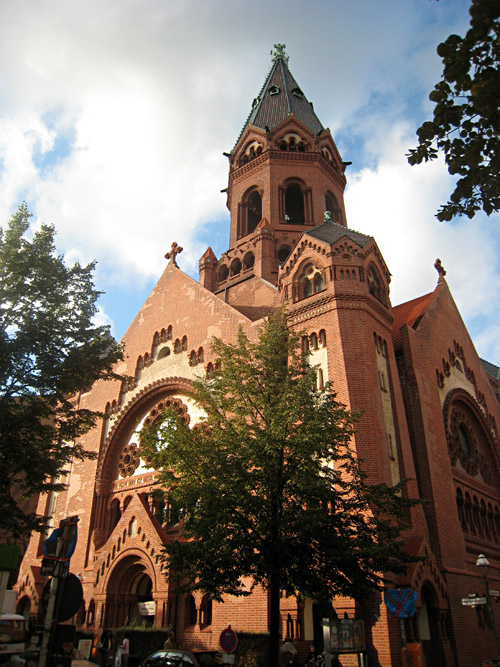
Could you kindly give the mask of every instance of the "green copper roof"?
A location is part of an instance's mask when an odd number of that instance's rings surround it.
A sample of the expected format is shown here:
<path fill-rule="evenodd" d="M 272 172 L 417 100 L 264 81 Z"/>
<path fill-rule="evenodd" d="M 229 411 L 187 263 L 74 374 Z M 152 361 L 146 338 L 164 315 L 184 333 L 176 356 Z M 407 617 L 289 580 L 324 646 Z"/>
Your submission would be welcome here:
<path fill-rule="evenodd" d="M 251 111 L 236 143 L 237 144 L 247 127 L 251 125 L 264 129 L 271 130 L 293 113 L 296 118 L 305 125 L 315 134 L 321 133 L 324 129 L 315 113 L 311 103 L 307 99 L 292 75 L 288 67 L 288 58 L 284 52 L 285 45 L 276 44 L 272 53 L 273 62 L 269 73 L 259 94 L 254 100 Z"/>

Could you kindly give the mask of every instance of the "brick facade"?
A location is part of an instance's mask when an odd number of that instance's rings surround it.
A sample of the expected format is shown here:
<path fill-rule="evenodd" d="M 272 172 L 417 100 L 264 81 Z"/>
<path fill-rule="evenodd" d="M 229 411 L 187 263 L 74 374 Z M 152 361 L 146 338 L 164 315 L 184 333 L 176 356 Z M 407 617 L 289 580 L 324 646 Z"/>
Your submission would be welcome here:
<path fill-rule="evenodd" d="M 101 423 L 81 440 L 98 458 L 72 464 L 66 479 L 66 491 L 39 499 L 39 512 L 52 514 L 54 523 L 75 513 L 80 517 L 78 545 L 70 567 L 83 581 L 84 605 L 74 620 L 83 627 L 96 630 L 140 618 L 137 602 L 154 601 L 155 613 L 149 620 L 159 627 L 172 626 L 182 646 L 215 648 L 221 630 L 229 624 L 237 631 L 266 631 L 268 627 L 268 597 L 259 587 L 247 598 L 210 604 L 202 595 L 178 597 L 161 563 L 162 546 L 179 533 L 177 509 L 161 505 L 154 493 L 157 475 L 140 456 L 137 435 L 145 419 L 152 419 L 170 403 L 194 425 L 201 414 L 188 396 L 190 381 L 216 364 L 209 345 L 214 336 L 234 342 L 239 327 L 253 339 L 261 317 L 286 302 L 294 325 L 306 331 L 313 362 L 321 367 L 320 382 L 332 381 L 340 400 L 360 415 L 353 443 L 371 480 L 391 484 L 407 478 L 409 494 L 426 501 L 411 512 L 411 526 L 406 537 L 409 552 L 426 557 L 394 585 L 414 588 L 418 594 L 418 615 L 406 625 L 409 641 L 421 641 L 428 665 L 474 667 L 495 653 L 493 634 L 484 608 L 463 607 L 460 599 L 485 590 L 475 564 L 478 553 L 485 553 L 491 564 L 489 576 L 492 588 L 500 589 L 500 486 L 498 381 L 486 373 L 457 310 L 440 267 L 438 285 L 431 294 L 393 308 L 389 299 L 390 275 L 374 238 L 349 230 L 343 202 L 344 166 L 329 131 L 323 128 L 288 70 L 286 59 L 279 54 L 229 160 L 228 206 L 231 214 L 230 248 L 218 259 L 210 248 L 201 258 L 199 284 L 177 268 L 174 255 L 123 338 L 127 356 L 116 370 L 129 378 L 123 382 L 100 382 L 80 398 L 81 405 L 105 413 Z M 402 665 L 400 623 L 388 615 L 379 595 L 358 603 L 342 598 L 332 601 L 338 616 L 364 617 L 369 665 Z M 320 635 L 314 601 L 282 598 L 282 634 L 294 636 L 302 650 Z M 19 609 L 37 616 L 44 579 L 39 572 L 42 538 L 36 535 L 30 540 L 18 579 Z M 342 665 L 358 664 L 356 656 L 342 656 Z M 334 210 L 323 219 L 327 206 Z"/>

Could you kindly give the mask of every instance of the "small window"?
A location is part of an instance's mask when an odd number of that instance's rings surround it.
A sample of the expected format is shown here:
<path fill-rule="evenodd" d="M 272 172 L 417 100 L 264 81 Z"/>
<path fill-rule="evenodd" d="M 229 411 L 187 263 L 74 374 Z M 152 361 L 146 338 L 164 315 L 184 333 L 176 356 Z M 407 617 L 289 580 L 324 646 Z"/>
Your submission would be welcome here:
<path fill-rule="evenodd" d="M 227 266 L 223 264 L 219 268 L 218 274 L 219 282 L 223 282 L 226 281 L 229 276 L 229 270 Z"/>
<path fill-rule="evenodd" d="M 205 594 L 201 602 L 200 611 L 200 627 L 206 627 L 212 625 L 212 600 Z"/>
<path fill-rule="evenodd" d="M 297 97 L 301 99 L 303 97 L 303 93 L 300 88 L 297 87 L 292 90 L 292 94 Z"/>
<path fill-rule="evenodd" d="M 341 210 L 336 197 L 332 192 L 328 191 L 325 196 L 325 203 L 326 211 L 330 212 L 333 221 L 338 224 L 342 224 L 342 219 Z"/>
<path fill-rule="evenodd" d="M 314 294 L 321 292 L 325 287 L 323 276 L 321 271 L 312 263 L 306 264 L 301 273 L 298 280 L 298 299 L 305 298 Z"/>
<path fill-rule="evenodd" d="M 244 257 L 243 262 L 243 270 L 245 271 L 250 269 L 254 266 L 255 258 L 253 253 L 251 252 L 247 252 Z"/>
<path fill-rule="evenodd" d="M 464 424 L 460 423 L 458 430 L 460 444 L 464 453 L 468 457 L 470 457 L 472 453 L 472 449 L 469 437 L 468 432 Z"/>
<path fill-rule="evenodd" d="M 278 86 L 274 85 L 270 87 L 269 91 L 269 95 L 272 96 L 277 95 L 280 93 L 280 89 Z"/>
<path fill-rule="evenodd" d="M 238 274 L 242 272 L 241 271 L 242 267 L 241 261 L 239 258 L 235 258 L 231 264 L 231 272 L 230 270 L 231 276 L 239 275 Z"/>
<path fill-rule="evenodd" d="M 280 264 L 284 264 L 290 254 L 291 250 L 290 246 L 286 245 L 280 247 L 277 257 Z"/>
<path fill-rule="evenodd" d="M 187 627 L 196 625 L 197 619 L 197 613 L 195 601 L 193 595 L 188 595 L 185 602 L 185 626 Z"/>

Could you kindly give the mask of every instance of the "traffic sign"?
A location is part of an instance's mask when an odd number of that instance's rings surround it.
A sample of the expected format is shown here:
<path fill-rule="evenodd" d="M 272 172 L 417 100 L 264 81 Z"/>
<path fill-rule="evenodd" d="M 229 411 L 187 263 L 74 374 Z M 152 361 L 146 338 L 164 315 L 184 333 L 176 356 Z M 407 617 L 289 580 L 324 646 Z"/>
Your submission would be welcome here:
<path fill-rule="evenodd" d="M 476 597 L 474 598 L 462 598 L 462 605 L 465 606 L 474 606 L 488 603 L 485 597 Z"/>
<path fill-rule="evenodd" d="M 222 631 L 219 640 L 220 646 L 224 652 L 229 653 L 233 653 L 236 649 L 238 640 L 236 633 L 232 630 L 230 625 L 226 629 Z"/>

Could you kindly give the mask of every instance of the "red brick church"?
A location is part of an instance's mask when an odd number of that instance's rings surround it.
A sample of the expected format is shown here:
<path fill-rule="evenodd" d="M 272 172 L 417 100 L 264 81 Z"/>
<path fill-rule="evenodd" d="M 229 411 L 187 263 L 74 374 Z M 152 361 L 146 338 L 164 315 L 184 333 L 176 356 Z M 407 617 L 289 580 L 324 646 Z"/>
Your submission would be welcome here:
<path fill-rule="evenodd" d="M 230 623 L 235 630 L 265 632 L 268 628 L 267 593 L 257 588 L 250 597 L 214 603 L 199 594 L 177 597 L 161 564 L 162 546 L 179 533 L 178 514 L 155 494 L 157 474 L 140 455 L 139 434 L 143 424 L 155 419 L 166 406 L 174 406 L 191 425 L 200 419 L 200 410 L 187 395 L 192 378 L 211 371 L 215 362 L 209 345 L 214 336 L 234 342 L 239 326 L 252 339 L 263 316 L 287 302 L 293 323 L 309 332 L 302 342 L 319 368 L 318 382 L 332 381 L 340 401 L 361 414 L 353 444 L 373 482 L 411 479 L 410 492 L 426 501 L 412 513 L 407 543 L 410 553 L 426 557 L 395 584 L 418 591 L 417 615 L 405 624 L 409 642 L 421 642 L 428 665 L 478 666 L 496 654 L 492 624 L 485 607 L 464 606 L 461 599 L 484 592 L 484 580 L 475 563 L 480 552 L 488 556 L 491 589 L 500 589 L 500 467 L 498 433 L 500 420 L 498 367 L 480 360 L 450 293 L 440 261 L 436 261 L 438 284 L 430 293 L 394 307 L 390 300 L 390 271 L 374 238 L 348 228 L 343 196 L 346 168 L 329 130 L 325 129 L 290 71 L 283 45 L 276 45 L 270 71 L 230 154 L 227 202 L 230 213 L 229 249 L 218 258 L 209 247 L 199 261 L 199 283 L 178 269 L 175 256 L 181 249 L 173 244 L 165 270 L 124 336 L 126 359 L 116 370 L 130 378 L 125 382 L 101 382 L 79 397 L 82 406 L 105 413 L 100 425 L 83 438 L 83 445 L 98 456 L 95 460 L 75 461 L 68 473 L 66 491 L 41 498 L 38 512 L 51 515 L 54 526 L 65 516 L 79 515 L 79 540 L 70 569 L 82 579 L 85 599 L 77 619 L 80 626 L 97 631 L 105 625 L 116 627 L 145 616 L 158 627 L 172 626 L 182 646 L 216 648 L 221 630 Z M 339 617 L 363 618 L 369 665 L 401 665 L 401 629 L 380 600 L 361 607 L 343 598 L 331 601 Z M 40 574 L 43 536 L 31 538 L 18 578 L 18 610 L 36 616 L 45 579 Z M 319 617 L 314 600 L 282 598 L 282 632 L 304 646 L 320 638 Z"/>

